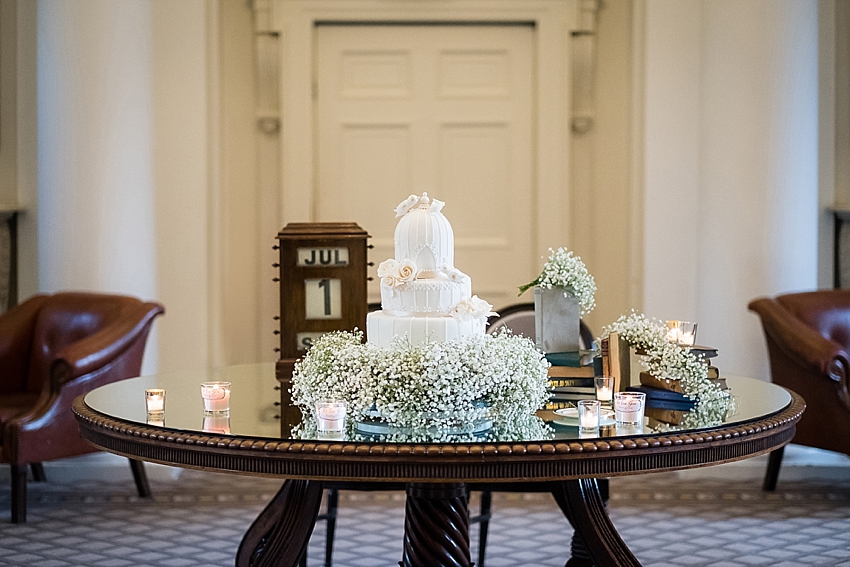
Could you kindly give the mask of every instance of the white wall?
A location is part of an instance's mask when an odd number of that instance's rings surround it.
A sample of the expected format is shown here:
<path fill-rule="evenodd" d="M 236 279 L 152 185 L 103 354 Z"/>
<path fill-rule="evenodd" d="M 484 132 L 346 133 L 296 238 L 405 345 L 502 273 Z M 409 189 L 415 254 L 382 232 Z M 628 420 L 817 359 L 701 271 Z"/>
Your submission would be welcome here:
<path fill-rule="evenodd" d="M 42 200 L 53 203 L 41 211 L 40 287 L 47 290 L 70 287 L 114 288 L 163 301 L 168 312 L 158 323 L 161 370 L 271 358 L 268 333 L 273 313 L 262 308 L 270 286 L 273 235 L 250 224 L 253 212 L 263 201 L 256 179 L 253 69 L 250 3 L 144 0 L 122 3 L 87 0 L 78 2 L 39 2 L 39 141 Z M 634 84 L 645 87 L 633 100 L 627 90 L 611 96 L 611 85 L 623 86 L 625 41 L 600 38 L 600 109 L 612 109 L 620 122 L 628 120 L 628 101 L 641 100 L 645 131 L 632 148 L 626 140 L 631 130 L 599 119 L 597 167 L 600 186 L 619 196 L 632 171 L 644 170 L 644 265 L 643 294 L 633 306 L 656 318 L 692 318 L 700 321 L 700 341 L 720 347 L 722 369 L 766 377 L 766 360 L 758 319 L 746 311 L 747 302 L 758 295 L 815 287 L 817 191 L 817 2 L 650 0 L 634 3 L 612 2 L 599 34 L 623 29 L 631 17 L 646 24 L 640 35 L 645 59 L 633 59 Z M 628 223 L 630 203 L 606 197 L 596 204 L 613 205 L 616 214 L 596 218 L 595 222 Z M 640 157 L 640 163 L 608 159 L 613 149 Z"/>
<path fill-rule="evenodd" d="M 0 2 L 0 173 L 0 206 L 11 210 L 18 209 L 18 297 L 27 297 L 38 291 L 37 242 L 37 166 L 36 41 L 37 3 L 7 1 Z"/>
<path fill-rule="evenodd" d="M 209 153 L 213 136 L 208 130 L 207 35 L 209 3 L 203 1 L 136 0 L 118 3 L 107 0 L 39 1 L 37 16 L 38 74 L 38 289 L 44 291 L 76 289 L 118 292 L 163 302 L 167 315 L 156 322 L 148 349 L 144 371 L 155 371 L 156 352 L 160 352 L 161 370 L 204 367 L 209 363 L 209 306 L 208 231 Z"/>
<path fill-rule="evenodd" d="M 152 57 L 153 80 L 149 87 L 153 102 L 153 152 L 154 226 L 157 237 L 155 268 L 158 300 L 166 306 L 166 314 L 156 322 L 159 370 L 166 371 L 201 368 L 210 364 L 210 287 L 217 274 L 211 273 L 208 221 L 212 189 L 210 164 L 215 162 L 214 148 L 217 132 L 209 130 L 210 112 L 209 91 L 218 87 L 208 85 L 209 68 L 208 19 L 215 16 L 215 4 L 204 0 L 153 0 L 151 4 Z"/>
<path fill-rule="evenodd" d="M 121 292 L 148 298 L 156 296 L 153 208 L 153 145 L 151 52 L 152 46 L 150 4 L 146 1 L 115 3 L 105 0 L 38 2 L 38 96 L 39 278 L 41 290 L 81 289 Z"/>
<path fill-rule="evenodd" d="M 697 288 L 699 260 L 697 250 L 699 218 L 708 213 L 700 206 L 700 101 L 702 65 L 700 38 L 702 34 L 701 0 L 650 0 L 647 4 L 645 24 L 645 128 L 644 132 L 645 212 L 645 258 L 644 281 L 646 315 L 661 319 L 698 320 Z"/>
<path fill-rule="evenodd" d="M 601 4 L 594 41 L 596 48 L 593 93 L 594 124 L 592 130 L 585 134 L 573 134 L 571 204 L 570 245 L 587 265 L 597 282 L 597 308 L 584 319 L 594 333 L 601 334 L 602 327 L 609 324 L 632 308 L 641 308 L 634 301 L 642 271 L 642 260 L 633 256 L 634 250 L 641 254 L 641 247 L 634 237 L 642 231 L 643 219 L 632 211 L 631 163 L 633 150 L 632 98 L 632 18 L 635 4 L 629 0 L 616 0 Z"/>
<path fill-rule="evenodd" d="M 14 204 L 18 202 L 17 189 L 17 145 L 16 141 L 17 121 L 17 93 L 16 84 L 17 48 L 16 41 L 17 7 L 15 2 L 1 2 L 0 7 L 0 75 L 4 80 L 0 82 L 0 142 L 0 169 L 3 173 L 0 177 L 0 204 Z"/>
<path fill-rule="evenodd" d="M 721 371 L 768 378 L 766 353 L 758 319 L 746 309 L 754 297 L 817 287 L 817 217 L 818 213 L 817 124 L 818 114 L 817 2 L 813 0 L 755 0 L 743 3 L 730 0 L 685 3 L 672 0 L 649 0 L 646 4 L 646 227 L 645 312 L 658 318 L 693 319 L 700 323 L 698 342 L 719 347 Z"/>

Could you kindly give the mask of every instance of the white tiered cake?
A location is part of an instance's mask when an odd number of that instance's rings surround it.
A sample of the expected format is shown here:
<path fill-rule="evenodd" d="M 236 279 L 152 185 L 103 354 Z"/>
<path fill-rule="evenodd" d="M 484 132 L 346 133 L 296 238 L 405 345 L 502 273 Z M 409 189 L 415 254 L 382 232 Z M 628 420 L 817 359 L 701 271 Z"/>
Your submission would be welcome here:
<path fill-rule="evenodd" d="M 406 336 L 412 345 L 436 341 L 444 341 L 472 335 L 484 335 L 487 316 L 492 314 L 490 304 L 471 294 L 471 282 L 468 276 L 454 268 L 454 239 L 451 225 L 441 211 L 445 204 L 424 194 L 420 197 L 412 195 L 396 208 L 396 216 L 400 218 L 394 234 L 395 258 L 382 262 L 379 267 L 382 311 L 369 313 L 367 317 L 367 342 L 387 348 L 396 336 Z"/>

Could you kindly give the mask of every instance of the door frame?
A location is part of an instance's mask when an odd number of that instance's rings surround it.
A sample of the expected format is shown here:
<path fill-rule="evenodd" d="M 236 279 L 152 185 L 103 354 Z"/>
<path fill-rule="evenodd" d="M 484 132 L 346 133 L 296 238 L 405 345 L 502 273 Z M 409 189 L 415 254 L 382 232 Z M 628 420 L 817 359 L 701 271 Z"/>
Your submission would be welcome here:
<path fill-rule="evenodd" d="M 355 24 L 359 23 L 448 24 L 466 23 L 471 24 L 526 23 L 535 27 L 535 54 L 532 137 L 535 144 L 532 155 L 533 220 L 532 235 L 535 250 L 542 256 L 546 251 L 540 247 L 547 242 L 570 242 L 570 125 L 571 113 L 570 44 L 571 32 L 577 29 L 579 0 L 380 0 L 273 0 L 273 4 L 259 0 L 263 10 L 271 9 L 270 20 L 274 32 L 279 34 L 280 88 L 280 142 L 281 218 L 283 223 L 313 220 L 313 196 L 316 186 L 316 121 L 314 99 L 315 62 L 314 57 L 315 27 L 321 23 Z"/>

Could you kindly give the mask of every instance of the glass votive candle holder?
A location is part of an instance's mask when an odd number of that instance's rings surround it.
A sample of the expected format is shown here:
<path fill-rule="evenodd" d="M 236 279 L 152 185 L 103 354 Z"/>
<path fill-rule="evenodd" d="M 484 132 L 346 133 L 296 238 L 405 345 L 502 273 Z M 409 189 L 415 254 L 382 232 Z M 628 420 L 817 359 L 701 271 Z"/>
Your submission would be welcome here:
<path fill-rule="evenodd" d="M 610 407 L 613 397 L 614 378 L 609 376 L 596 376 L 594 380 L 596 399 L 602 404 Z"/>
<path fill-rule="evenodd" d="M 695 343 L 695 339 L 697 327 L 697 323 L 685 321 L 672 320 L 666 321 L 667 333 L 667 338 L 669 342 L 673 342 L 683 346 L 693 346 Z"/>
<path fill-rule="evenodd" d="M 697 328 L 697 323 L 695 322 L 679 321 L 678 330 L 678 344 L 684 346 L 694 346 Z"/>
<path fill-rule="evenodd" d="M 613 394 L 613 402 L 615 414 L 615 420 L 618 425 L 625 425 L 642 426 L 644 418 L 645 404 L 645 398 L 646 394 L 641 392 L 618 392 Z"/>
<path fill-rule="evenodd" d="M 613 435 L 621 436 L 630 435 L 637 435 L 645 433 L 644 426 L 643 424 L 624 424 L 618 423 L 613 427 L 614 431 Z"/>
<path fill-rule="evenodd" d="M 317 438 L 320 440 L 326 440 L 341 441 L 345 440 L 345 435 L 344 431 L 317 431 Z"/>
<path fill-rule="evenodd" d="M 161 416 L 164 414 L 165 404 L 165 395 L 166 393 L 165 389 L 157 388 L 145 389 L 145 402 L 146 412 L 148 416 Z"/>
<path fill-rule="evenodd" d="M 600 417 L 600 404 L 599 400 L 579 400 L 577 404 L 580 429 L 585 431 L 592 430 L 598 430 Z"/>
<path fill-rule="evenodd" d="M 203 431 L 218 434 L 229 434 L 231 433 L 229 413 L 225 414 L 206 414 L 203 418 Z"/>
<path fill-rule="evenodd" d="M 591 439 L 600 437 L 600 429 L 586 429 L 580 427 L 578 433 L 578 439 Z"/>
<path fill-rule="evenodd" d="M 213 382 L 206 382 L 201 384 L 201 394 L 203 401 L 205 413 L 212 414 L 219 414 L 228 413 L 230 408 L 229 406 L 231 390 L 231 383 L 223 381 L 217 381 Z"/>
<path fill-rule="evenodd" d="M 336 400 L 320 400 L 315 403 L 317 427 L 318 433 L 341 432 L 345 429 L 346 409 L 346 405 L 344 401 Z"/>
<path fill-rule="evenodd" d="M 146 417 L 146 424 L 156 427 L 164 427 L 164 413 L 160 414 L 152 414 L 148 413 Z"/>

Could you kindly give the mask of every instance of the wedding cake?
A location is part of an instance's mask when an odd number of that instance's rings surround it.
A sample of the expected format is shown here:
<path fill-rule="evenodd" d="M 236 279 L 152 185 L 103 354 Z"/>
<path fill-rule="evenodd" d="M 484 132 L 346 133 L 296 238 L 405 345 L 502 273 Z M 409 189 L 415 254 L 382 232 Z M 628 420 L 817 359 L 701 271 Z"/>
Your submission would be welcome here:
<path fill-rule="evenodd" d="M 398 222 L 394 235 L 395 258 L 383 261 L 378 267 L 382 310 L 367 314 L 367 342 L 387 348 L 396 337 L 405 337 L 413 345 L 485 334 L 486 318 L 492 314 L 492 305 L 471 294 L 471 282 L 469 277 L 454 267 L 454 236 L 450 223 L 442 212 L 444 203 L 424 193 L 420 196 L 412 195 L 395 209 Z"/>

